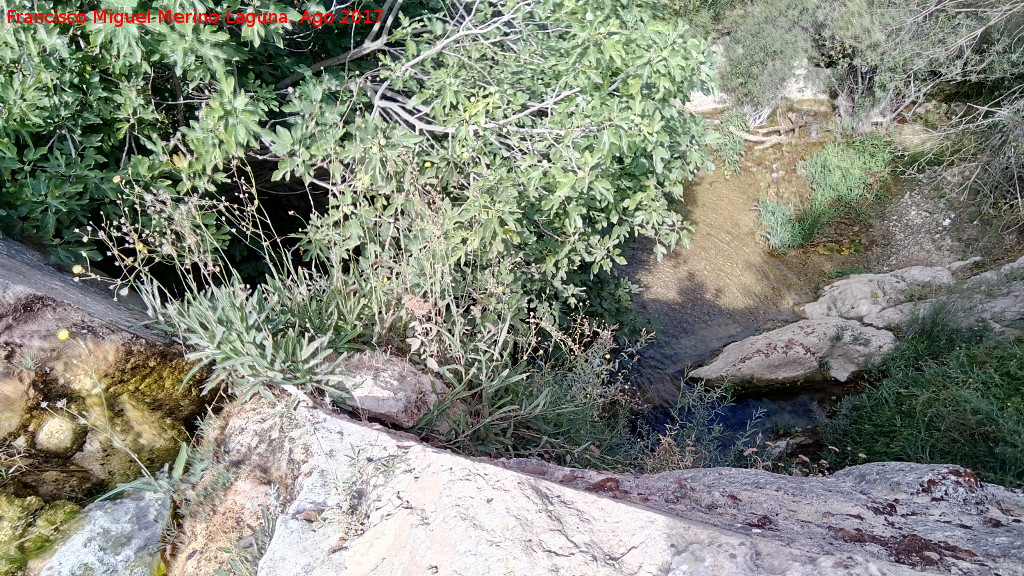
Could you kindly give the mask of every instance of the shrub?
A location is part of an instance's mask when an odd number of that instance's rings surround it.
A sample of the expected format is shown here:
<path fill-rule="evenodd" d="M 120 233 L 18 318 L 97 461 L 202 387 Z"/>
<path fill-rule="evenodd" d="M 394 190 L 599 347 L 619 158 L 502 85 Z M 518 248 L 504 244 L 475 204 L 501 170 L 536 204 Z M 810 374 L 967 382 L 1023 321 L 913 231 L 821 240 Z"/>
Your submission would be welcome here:
<path fill-rule="evenodd" d="M 955 306 L 947 304 L 922 317 L 912 320 L 902 336 L 902 344 L 871 377 L 872 382 L 863 393 L 846 398 L 840 403 L 837 414 L 824 426 L 825 441 L 842 450 L 832 458 L 840 466 L 872 461 L 905 461 L 962 465 L 972 469 L 986 481 L 1012 486 L 1024 486 L 1024 340 L 993 340 L 983 329 L 965 330 L 958 327 Z"/>
<path fill-rule="evenodd" d="M 711 166 L 707 124 L 684 110 L 690 92 L 710 85 L 710 46 L 670 10 L 671 1 L 565 3 L 549 0 L 473 3 L 473 9 L 447 11 L 422 0 L 389 3 L 379 25 L 308 27 L 290 3 L 238 0 L 231 9 L 286 13 L 292 23 L 266 26 L 144 25 L 121 27 L 42 24 L 7 26 L 0 33 L 0 82 L 0 229 L 58 247 L 62 262 L 99 257 L 85 226 L 105 218 L 114 223 L 124 216 L 117 201 L 125 181 L 171 203 L 256 196 L 268 204 L 280 202 L 274 194 L 308 194 L 319 207 L 335 191 L 372 200 L 372 210 L 394 210 L 386 198 L 411 192 L 442 195 L 455 205 L 469 205 L 484 211 L 477 241 L 487 245 L 483 257 L 522 258 L 522 280 L 535 308 L 555 322 L 589 306 L 590 291 L 615 286 L 614 266 L 624 263 L 624 244 L 639 236 L 652 239 L 658 256 L 687 241 L 692 228 L 674 208 L 689 178 Z M 247 230 L 200 221 L 215 228 L 216 250 L 239 261 Z M 64 0 L 52 6 L 56 11 L 85 11 L 84 1 Z M 179 10 L 180 0 L 158 0 L 152 8 Z M 12 5 L 29 11 L 33 3 L 19 0 Z"/>
<path fill-rule="evenodd" d="M 659 426 L 642 426 L 640 451 L 636 466 L 646 474 L 678 469 L 721 466 L 771 468 L 772 463 L 762 459 L 756 452 L 764 448 L 764 438 L 758 427 L 765 413 L 760 408 L 751 416 L 743 430 L 729 430 L 724 423 L 726 410 L 733 402 L 732 390 L 726 386 L 709 386 L 702 381 L 682 389 L 675 405 L 669 409 L 667 420 Z"/>
<path fill-rule="evenodd" d="M 781 2 L 752 3 L 729 13 L 725 20 L 725 28 L 731 31 L 725 42 L 725 63 L 721 73 L 721 86 L 741 104 L 761 108 L 774 105 L 782 93 L 792 73 L 794 64 L 807 60 L 812 54 L 812 36 L 815 26 L 816 2 L 809 0 L 785 0 Z"/>

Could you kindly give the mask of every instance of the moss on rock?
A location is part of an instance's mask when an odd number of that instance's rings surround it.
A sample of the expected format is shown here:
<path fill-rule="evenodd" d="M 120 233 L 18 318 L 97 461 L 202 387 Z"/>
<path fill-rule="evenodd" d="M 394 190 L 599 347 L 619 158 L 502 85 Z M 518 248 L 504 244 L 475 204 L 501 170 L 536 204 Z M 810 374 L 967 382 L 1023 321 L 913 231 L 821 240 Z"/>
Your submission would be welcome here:
<path fill-rule="evenodd" d="M 0 576 L 15 576 L 21 574 L 29 559 L 46 551 L 53 543 L 62 527 L 80 511 L 79 507 L 67 501 L 59 501 L 46 504 L 38 497 L 17 498 L 0 492 Z"/>
<path fill-rule="evenodd" d="M 184 359 L 180 351 L 170 346 L 154 346 L 148 343 L 133 342 L 126 345 L 119 362 L 101 378 L 109 398 L 127 395 L 140 402 L 147 408 L 168 416 L 173 416 L 180 421 L 187 421 L 199 413 L 203 403 L 197 386 L 182 384 L 195 364 Z M 201 382 L 204 374 L 198 374 L 195 381 Z"/>

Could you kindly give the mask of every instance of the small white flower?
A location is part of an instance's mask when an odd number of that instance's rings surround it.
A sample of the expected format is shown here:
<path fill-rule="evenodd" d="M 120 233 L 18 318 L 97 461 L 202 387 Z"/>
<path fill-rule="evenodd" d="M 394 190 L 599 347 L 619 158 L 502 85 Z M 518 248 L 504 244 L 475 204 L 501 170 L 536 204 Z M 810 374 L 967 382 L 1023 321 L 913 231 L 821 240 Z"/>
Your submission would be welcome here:
<path fill-rule="evenodd" d="M 46 408 L 48 407 L 48 403 L 47 401 L 44 401 L 40 402 L 40 407 L 45 409 Z"/>

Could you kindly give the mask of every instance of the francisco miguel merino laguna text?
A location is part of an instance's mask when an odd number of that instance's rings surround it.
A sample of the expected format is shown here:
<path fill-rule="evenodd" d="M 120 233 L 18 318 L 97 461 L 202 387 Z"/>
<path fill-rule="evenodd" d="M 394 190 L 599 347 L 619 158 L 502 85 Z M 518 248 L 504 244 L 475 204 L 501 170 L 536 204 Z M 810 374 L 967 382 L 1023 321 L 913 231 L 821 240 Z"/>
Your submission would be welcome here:
<path fill-rule="evenodd" d="M 286 24 L 291 22 L 308 23 L 318 27 L 326 23 L 374 23 L 380 21 L 382 10 L 351 11 L 343 10 L 340 14 L 312 12 L 306 11 L 297 20 L 291 20 L 286 13 L 253 12 L 249 13 L 233 13 L 226 11 L 222 14 L 214 12 L 207 13 L 197 12 L 176 12 L 169 10 L 150 10 L 136 13 L 116 12 L 109 10 L 96 10 L 89 12 L 22 12 L 15 10 L 8 10 L 6 16 L 7 23 L 26 23 L 30 24 L 51 23 L 92 23 L 113 24 L 116 28 L 128 24 L 162 23 L 171 24 L 187 24 L 191 23 L 206 24 L 241 24 L 250 27 L 260 24 Z"/>

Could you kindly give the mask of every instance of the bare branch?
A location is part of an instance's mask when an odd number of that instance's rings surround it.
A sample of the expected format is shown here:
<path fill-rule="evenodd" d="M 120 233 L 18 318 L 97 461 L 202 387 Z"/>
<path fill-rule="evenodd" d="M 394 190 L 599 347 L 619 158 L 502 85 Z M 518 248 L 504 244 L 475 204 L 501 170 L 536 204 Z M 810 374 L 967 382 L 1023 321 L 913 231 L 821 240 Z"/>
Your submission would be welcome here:
<path fill-rule="evenodd" d="M 317 62 L 310 67 L 310 73 L 315 74 L 327 68 L 344 64 L 356 60 L 383 48 L 390 33 L 391 26 L 404 0 L 388 0 L 384 7 L 385 12 L 394 4 L 386 19 L 381 18 L 364 41 L 359 47 L 339 55 Z M 306 73 L 297 72 L 278 83 L 275 87 L 276 92 L 283 90 L 306 78 Z M 381 23 L 385 23 L 382 30 Z"/>

